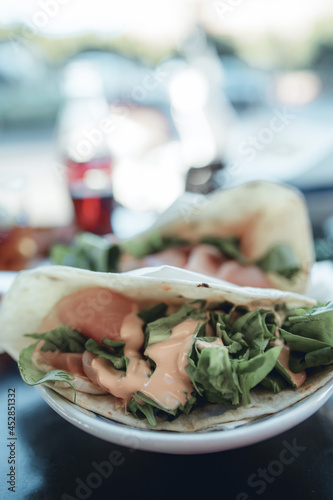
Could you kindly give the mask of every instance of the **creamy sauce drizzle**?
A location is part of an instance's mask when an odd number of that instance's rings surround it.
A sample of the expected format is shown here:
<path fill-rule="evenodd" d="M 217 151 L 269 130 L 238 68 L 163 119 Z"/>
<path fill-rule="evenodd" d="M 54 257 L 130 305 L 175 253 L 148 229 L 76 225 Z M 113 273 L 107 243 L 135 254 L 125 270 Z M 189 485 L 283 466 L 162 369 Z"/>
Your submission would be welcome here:
<path fill-rule="evenodd" d="M 149 379 L 151 371 L 149 363 L 143 359 L 139 351 L 142 347 L 144 342 L 144 336 L 142 328 L 143 322 L 135 313 L 131 313 L 124 318 L 120 333 L 120 340 L 126 343 L 124 350 L 124 355 L 129 358 L 129 361 L 126 372 L 117 370 L 111 366 L 109 361 L 105 359 L 96 357 L 92 361 L 91 365 L 92 369 L 96 371 L 97 378 L 100 386 L 104 388 L 116 397 L 129 401 L 133 393 L 139 391 L 142 387 Z"/>
<path fill-rule="evenodd" d="M 156 363 L 156 368 L 149 380 L 141 390 L 141 392 L 162 406 L 168 409 L 176 409 L 181 403 L 183 406 L 190 397 L 193 390 L 193 386 L 189 376 L 186 372 L 185 368 L 188 363 L 187 356 L 193 342 L 193 335 L 198 324 L 199 320 L 187 319 L 172 329 L 171 336 L 165 341 L 152 345 L 147 348 L 145 353 Z"/>
<path fill-rule="evenodd" d="M 126 343 L 124 354 L 130 359 L 125 373 L 113 368 L 108 361 L 102 358 L 93 359 L 91 366 L 96 372 L 100 385 L 117 397 L 129 402 L 134 392 L 140 392 L 150 398 L 163 407 L 171 410 L 177 408 L 181 404 L 185 405 L 187 399 L 191 394 L 193 387 L 184 367 L 188 364 L 187 356 L 193 341 L 193 337 L 198 321 L 189 319 L 181 323 L 172 329 L 171 336 L 165 341 L 149 346 L 145 352 L 156 364 L 155 371 L 151 373 L 150 364 L 142 358 L 140 351 L 144 342 L 144 335 L 142 329 L 142 321 L 136 314 L 132 313 L 125 318 L 119 337 Z"/>
<path fill-rule="evenodd" d="M 196 345 L 200 351 L 203 348 L 213 348 L 217 346 L 224 346 L 224 345 L 221 338 L 216 338 L 214 341 L 210 342 L 202 340 L 198 340 L 196 341 Z"/>

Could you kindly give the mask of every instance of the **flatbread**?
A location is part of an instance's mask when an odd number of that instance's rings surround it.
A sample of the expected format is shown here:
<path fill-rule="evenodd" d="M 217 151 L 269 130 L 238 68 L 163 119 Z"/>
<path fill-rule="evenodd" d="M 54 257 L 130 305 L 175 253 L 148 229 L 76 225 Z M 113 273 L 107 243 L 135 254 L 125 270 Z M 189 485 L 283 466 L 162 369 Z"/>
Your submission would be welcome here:
<path fill-rule="evenodd" d="M 310 271 L 314 261 L 314 249 L 312 231 L 307 208 L 303 195 L 297 189 L 278 183 L 261 181 L 246 183 L 232 188 L 219 190 L 207 196 L 193 193 L 186 193 L 161 215 L 153 226 L 136 236 L 124 242 L 122 246 L 127 251 L 136 244 L 142 245 L 149 240 L 152 233 L 157 232 L 163 237 L 179 237 L 193 243 L 198 243 L 202 238 L 210 236 L 223 237 L 238 237 L 240 241 L 240 249 L 243 255 L 252 261 L 256 261 L 262 257 L 276 244 L 284 243 L 290 245 L 300 264 L 300 272 L 291 280 L 272 272 L 266 273 L 268 278 L 274 287 L 299 293 L 306 293 L 308 286 Z"/>
<path fill-rule="evenodd" d="M 262 289 L 247 287 L 241 287 L 225 282 L 215 282 L 203 281 L 201 276 L 173 268 L 160 268 L 160 276 L 175 276 L 169 279 L 158 277 L 158 270 L 152 273 L 151 270 L 121 274 L 101 273 L 61 266 L 50 266 L 21 272 L 4 298 L 0 315 L 0 348 L 17 360 L 22 349 L 34 342 L 23 335 L 34 332 L 51 309 L 63 296 L 84 288 L 98 286 L 115 290 L 143 305 L 147 305 L 153 301 L 166 301 L 170 303 L 181 304 L 189 300 L 200 299 L 207 300 L 213 305 L 226 300 L 236 304 L 245 304 L 251 307 L 265 307 L 270 308 L 277 304 L 286 304 L 291 308 L 317 304 L 315 300 L 302 295 L 275 289 Z M 182 415 L 171 422 L 159 422 L 155 430 L 163 430 L 179 432 L 189 432 L 229 428 L 278 412 L 301 400 L 311 394 L 333 377 L 333 367 L 328 367 L 322 370 L 316 370 L 298 390 L 287 389 L 277 394 L 264 390 L 253 390 L 251 404 L 246 406 L 232 407 L 209 404 L 195 410 L 189 415 Z M 140 420 L 124 410 L 112 395 L 93 395 L 77 392 L 76 403 L 84 408 L 116 421 L 136 428 L 149 429 L 148 423 L 144 420 Z M 58 383 L 51 383 L 47 385 L 69 400 L 73 402 L 73 391 L 67 388 L 59 387 Z"/>

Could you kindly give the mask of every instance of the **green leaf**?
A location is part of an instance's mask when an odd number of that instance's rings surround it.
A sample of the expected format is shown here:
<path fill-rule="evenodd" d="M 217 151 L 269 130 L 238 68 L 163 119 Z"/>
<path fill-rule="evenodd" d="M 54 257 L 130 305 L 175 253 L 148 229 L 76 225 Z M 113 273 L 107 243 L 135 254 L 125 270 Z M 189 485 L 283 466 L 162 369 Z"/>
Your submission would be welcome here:
<path fill-rule="evenodd" d="M 212 236 L 210 237 L 205 237 L 201 240 L 203 244 L 208 244 L 216 247 L 222 254 L 243 264 L 249 264 L 252 262 L 242 254 L 240 250 L 240 242 L 239 238 L 235 237 L 226 237 L 224 238 Z"/>
<path fill-rule="evenodd" d="M 121 253 L 120 246 L 113 243 L 104 237 L 87 232 L 84 232 L 77 235 L 71 245 L 57 244 L 52 247 L 50 251 L 50 257 L 54 264 L 87 269 L 99 272 L 117 272 L 118 263 Z"/>
<path fill-rule="evenodd" d="M 263 257 L 259 259 L 256 263 L 264 272 L 274 272 L 281 275 L 290 280 L 300 271 L 300 263 L 292 249 L 290 245 L 281 243 L 273 246 Z"/>
<path fill-rule="evenodd" d="M 306 369 L 321 366 L 333 364 L 333 301 L 324 306 L 320 305 L 315 307 L 300 308 L 291 312 L 283 324 L 283 328 L 280 329 L 282 337 L 290 348 L 291 352 L 289 365 L 292 371 L 298 373 Z"/>
<path fill-rule="evenodd" d="M 195 343 L 191 350 L 189 357 L 189 365 L 185 368 L 190 377 L 195 388 L 201 397 L 212 403 L 231 404 L 249 404 L 251 400 L 250 395 L 250 390 L 259 384 L 274 368 L 282 347 L 277 347 L 270 349 L 263 353 L 248 359 L 236 360 L 230 359 L 227 347 L 216 344 L 209 347 L 198 348 L 198 342 Z"/>
<path fill-rule="evenodd" d="M 248 360 L 244 360 L 240 361 L 234 360 L 233 363 L 237 370 L 237 373 L 242 394 L 242 404 L 245 405 L 251 403 L 250 390 L 255 387 L 273 370 L 276 365 L 277 360 L 282 348 L 281 345 L 270 349 Z"/>
<path fill-rule="evenodd" d="M 205 237 L 202 239 L 202 243 L 213 245 L 217 248 L 225 255 L 230 258 L 235 260 L 244 265 L 256 265 L 261 268 L 264 272 L 274 272 L 283 276 L 291 280 L 300 270 L 300 264 L 290 245 L 283 243 L 277 244 L 270 248 L 266 254 L 258 260 L 256 262 L 252 261 L 241 253 L 240 246 L 240 240 L 236 237 L 223 238 L 213 236 L 209 237 Z"/>
<path fill-rule="evenodd" d="M 237 334 L 232 334 L 229 326 L 228 331 L 227 333 L 227 324 L 226 326 L 222 319 L 221 322 L 216 322 L 216 334 L 222 341 L 223 345 L 227 346 L 229 354 L 232 358 L 234 354 L 238 357 L 245 353 L 248 350 L 249 346 L 244 339 L 244 335 L 240 332 L 235 333 Z"/>
<path fill-rule="evenodd" d="M 149 425 L 153 428 L 157 425 L 157 423 L 155 415 L 155 411 L 154 407 L 149 404 L 140 404 L 133 398 L 132 398 L 127 405 L 127 408 L 138 418 L 146 418 L 148 421 Z"/>
<path fill-rule="evenodd" d="M 283 329 L 280 329 L 281 335 L 289 347 L 291 351 L 296 351 L 304 353 L 315 351 L 322 348 L 329 347 L 329 344 L 320 341 L 312 338 L 299 335 L 291 333 Z"/>
<path fill-rule="evenodd" d="M 204 303 L 198 303 L 199 307 L 197 308 L 190 304 L 183 304 L 176 312 L 165 317 L 160 318 L 148 324 L 145 331 L 146 339 L 146 346 L 167 340 L 170 336 L 173 328 L 189 318 L 196 319 L 202 319 L 206 322 L 206 313 L 203 307 Z"/>
<path fill-rule="evenodd" d="M 47 382 L 64 382 L 70 385 L 74 392 L 74 403 L 76 398 L 76 391 L 74 387 L 70 381 L 75 379 L 75 377 L 69 373 L 65 371 L 61 370 L 52 370 L 46 374 L 37 368 L 32 361 L 32 355 L 37 344 L 33 344 L 25 348 L 21 351 L 18 362 L 18 365 L 21 377 L 26 384 L 32 386 Z"/>
<path fill-rule="evenodd" d="M 155 321 L 160 318 L 165 316 L 167 309 L 168 305 L 164 303 L 160 303 L 152 307 L 142 310 L 138 313 L 137 314 L 139 318 L 143 320 L 145 324 Z"/>
<path fill-rule="evenodd" d="M 281 361 L 277 360 L 275 367 L 277 371 L 285 380 L 289 385 L 296 389 L 297 387 L 292 377 L 288 371 L 286 369 L 280 362 Z"/>
<path fill-rule="evenodd" d="M 261 382 L 260 385 L 262 385 L 265 389 L 269 390 L 274 393 L 278 393 L 284 389 L 288 387 L 288 383 L 280 374 L 277 370 L 273 369 Z"/>
<path fill-rule="evenodd" d="M 231 334 L 241 333 L 242 337 L 238 336 L 237 341 L 244 344 L 249 347 L 251 357 L 264 352 L 268 345 L 270 339 L 274 337 L 276 326 L 276 321 L 273 312 L 262 309 L 255 309 L 257 310 L 250 311 L 237 318 L 231 325 Z"/>
<path fill-rule="evenodd" d="M 143 237 L 139 238 L 134 238 L 125 242 L 121 244 L 121 252 L 127 252 L 134 257 L 138 258 L 142 258 L 147 255 L 151 255 L 171 247 L 190 244 L 188 241 L 178 237 L 168 237 L 162 236 L 159 231 L 153 231 Z"/>
<path fill-rule="evenodd" d="M 249 352 L 249 346 L 245 340 L 244 335 L 239 332 L 238 332 L 230 337 L 227 337 L 226 332 L 223 332 L 222 339 L 224 344 L 229 346 L 228 347 L 229 354 L 231 357 L 235 357 L 240 358 L 240 357 L 244 358 L 245 354 L 247 357 Z M 225 341 L 226 341 L 228 340 L 232 342 L 228 345 Z"/>
<path fill-rule="evenodd" d="M 158 414 L 162 417 L 173 418 L 177 416 L 182 413 L 189 414 L 198 401 L 195 396 L 191 394 L 186 394 L 187 399 L 185 405 L 179 404 L 178 408 L 171 409 L 165 408 L 155 401 L 141 392 L 138 392 L 132 395 L 137 398 L 138 398 L 146 404 L 138 406 L 141 411 L 144 406 L 151 407 L 154 413 L 154 415 Z M 151 419 L 151 410 L 148 410 Z M 147 412 L 147 408 L 145 408 L 145 412 Z"/>
<path fill-rule="evenodd" d="M 45 333 L 35 333 L 25 334 L 26 338 L 27 337 L 45 341 L 41 349 L 43 352 L 50 351 L 54 352 L 59 349 L 62 352 L 83 353 L 85 348 L 86 337 L 77 331 L 71 328 L 66 325 L 63 325 L 55 329 Z"/>
<path fill-rule="evenodd" d="M 238 404 L 240 397 L 240 390 L 237 375 L 231 364 L 227 348 L 217 344 L 211 347 L 206 347 L 198 348 L 198 341 L 203 339 L 198 338 L 193 345 L 188 357 L 189 364 L 186 366 L 186 370 L 198 394 L 211 403 L 234 404 Z"/>
<path fill-rule="evenodd" d="M 90 338 L 87 341 L 85 345 L 86 350 L 95 354 L 99 357 L 106 359 L 111 362 L 114 367 L 118 370 L 126 370 L 129 360 L 124 354 L 125 342 L 113 341 L 109 339 L 104 339 L 102 343 L 108 347 L 104 347 L 101 346 L 94 340 Z"/>
<path fill-rule="evenodd" d="M 292 334 L 317 340 L 333 347 L 333 301 L 324 306 L 319 306 L 309 309 L 297 309 L 294 313 L 292 311 L 283 324 L 283 329 Z"/>
<path fill-rule="evenodd" d="M 70 253 L 71 249 L 72 248 L 68 245 L 60 243 L 53 245 L 50 250 L 50 258 L 53 262 L 53 263 L 57 265 L 62 265 L 65 261 L 66 263 L 66 259 Z"/>
<path fill-rule="evenodd" d="M 309 352 L 305 354 L 297 352 L 291 352 L 289 364 L 290 368 L 294 373 L 298 373 L 309 368 L 329 365 L 333 364 L 333 348 L 329 346 Z"/>

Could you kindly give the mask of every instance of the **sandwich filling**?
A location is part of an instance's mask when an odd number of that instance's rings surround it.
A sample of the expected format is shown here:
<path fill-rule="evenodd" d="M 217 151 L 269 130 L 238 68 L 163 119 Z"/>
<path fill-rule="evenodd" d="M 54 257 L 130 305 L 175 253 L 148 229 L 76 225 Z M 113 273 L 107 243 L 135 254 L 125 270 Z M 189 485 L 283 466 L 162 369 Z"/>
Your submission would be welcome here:
<path fill-rule="evenodd" d="M 37 330 L 26 335 L 36 341 L 20 352 L 19 367 L 23 380 L 30 385 L 51 382 L 59 386 L 68 385 L 73 388 L 73 400 L 78 390 L 95 396 L 110 394 L 115 398 L 119 407 L 141 419 L 146 419 L 153 428 L 160 419 L 173 420 L 183 413 L 188 414 L 197 406 L 207 404 L 222 404 L 230 407 L 251 404 L 251 390 L 270 390 L 273 394 L 290 387 L 296 390 L 302 386 L 313 370 L 333 363 L 333 303 L 290 310 L 281 302 L 271 303 L 270 307 L 255 307 L 248 304 L 238 305 L 222 300 L 220 304 L 212 306 L 209 301 L 199 300 L 177 305 L 172 303 L 158 302 L 143 305 L 111 289 L 91 286 L 65 296 L 56 304 L 42 322 Z"/>
<path fill-rule="evenodd" d="M 195 242 L 173 237 L 163 237 L 158 231 L 154 231 L 142 242 L 134 240 L 122 243 L 87 233 L 79 234 L 70 246 L 59 244 L 52 248 L 51 257 L 57 265 L 68 265 L 103 272 L 126 272 L 139 268 L 165 265 L 177 267 L 211 276 L 242 286 L 248 286 L 264 288 L 270 288 L 274 287 L 267 273 L 273 273 L 286 279 L 290 282 L 296 278 L 301 271 L 301 265 L 290 244 L 286 243 L 279 243 L 274 245 L 259 259 L 254 260 L 246 257 L 242 248 L 240 239 L 236 237 L 205 237 Z"/>

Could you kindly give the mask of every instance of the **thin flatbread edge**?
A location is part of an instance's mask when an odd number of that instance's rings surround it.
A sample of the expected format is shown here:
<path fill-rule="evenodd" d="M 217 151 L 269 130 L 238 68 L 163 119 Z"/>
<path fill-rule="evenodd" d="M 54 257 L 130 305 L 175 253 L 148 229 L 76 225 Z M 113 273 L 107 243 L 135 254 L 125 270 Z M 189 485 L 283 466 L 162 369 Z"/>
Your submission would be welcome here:
<path fill-rule="evenodd" d="M 160 421 L 154 429 L 150 428 L 146 420 L 139 420 L 130 413 L 117 408 L 117 400 L 112 396 L 91 396 L 77 391 L 76 403 L 78 406 L 114 421 L 139 429 L 159 431 L 190 432 L 211 431 L 231 429 L 274 414 L 286 409 L 308 397 L 322 387 L 333 378 L 333 367 L 327 367 L 312 374 L 304 385 L 299 390 L 286 389 L 277 394 L 264 390 L 251 390 L 251 404 L 233 408 L 218 404 L 212 405 L 208 404 L 195 410 L 188 415 L 183 414 L 173 421 Z M 56 383 L 45 384 L 73 403 L 73 389 L 58 388 Z"/>

